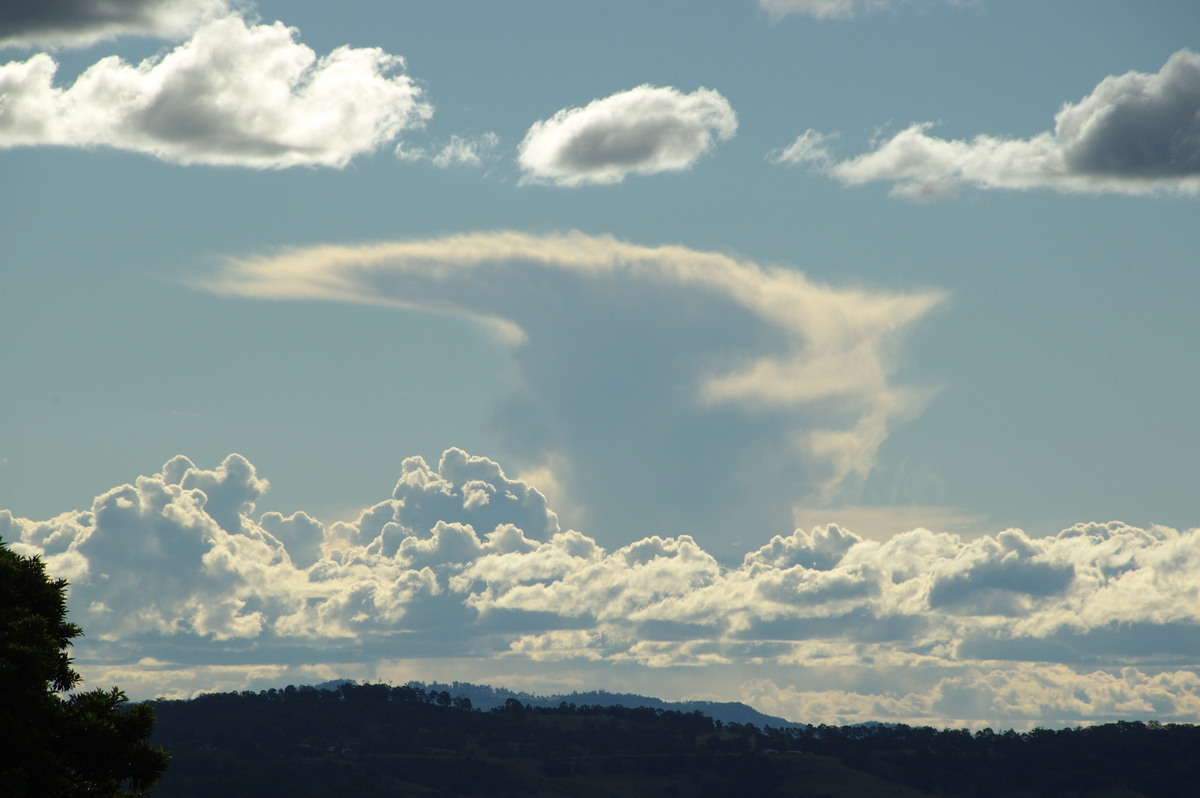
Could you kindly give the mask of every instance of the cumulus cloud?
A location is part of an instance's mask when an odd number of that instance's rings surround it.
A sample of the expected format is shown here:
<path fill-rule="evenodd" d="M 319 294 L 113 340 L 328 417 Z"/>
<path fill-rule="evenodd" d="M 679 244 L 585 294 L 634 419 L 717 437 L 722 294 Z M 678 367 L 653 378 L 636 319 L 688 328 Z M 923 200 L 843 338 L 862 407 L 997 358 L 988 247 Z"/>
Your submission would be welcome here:
<path fill-rule="evenodd" d="M 1074 568 L 1070 563 L 1048 562 L 1040 557 L 1039 547 L 1018 530 L 1006 530 L 995 538 L 985 538 L 968 545 L 952 564 L 934 573 L 929 592 L 929 603 L 931 607 L 975 614 L 1018 614 L 1027 608 L 1025 602 L 1036 597 L 1049 596 L 1063 592 L 1074 579 Z"/>
<path fill-rule="evenodd" d="M 276 673 L 321 672 L 345 676 L 386 655 L 518 664 L 595 663 L 610 667 L 668 669 L 703 665 L 766 678 L 745 680 L 742 698 L 767 711 L 800 721 L 845 723 L 874 720 L 963 725 L 1065 724 L 1133 717 L 1194 720 L 1200 709 L 1200 580 L 1200 530 L 1144 529 L 1121 524 L 1080 524 L 1043 539 L 1013 529 L 972 539 L 917 528 L 883 541 L 867 540 L 835 524 L 773 537 L 734 567 L 724 567 L 690 535 L 646 537 L 609 549 L 579 531 L 564 530 L 535 487 L 506 475 L 498 463 L 451 448 L 434 468 L 421 458 L 408 459 L 391 497 L 363 510 L 355 521 L 325 524 L 302 513 L 254 515 L 267 484 L 245 458 L 233 454 L 210 470 L 176 456 L 158 472 L 105 492 L 88 509 L 34 522 L 0 510 L 0 536 L 18 552 L 43 556 L 52 574 L 69 578 L 71 617 L 89 632 L 75 650 L 84 672 L 131 673 L 135 684 L 176 687 L 192 669 L 207 672 L 241 662 Z"/>
<path fill-rule="evenodd" d="M 340 47 L 322 57 L 295 39 L 296 31 L 281 24 L 253 25 L 234 15 L 203 24 L 186 42 L 161 56 L 131 65 L 114 56 L 97 61 L 65 89 L 54 84 L 58 63 L 45 52 L 0 66 L 0 147 L 41 146 L 108 147 L 144 153 L 175 163 L 274 168 L 305 166 L 343 167 L 356 156 L 372 151 L 428 118 L 432 111 L 411 79 L 401 72 L 404 61 L 377 48 Z"/>
<path fill-rule="evenodd" d="M 549 119 L 534 123 L 519 146 L 519 158 L 526 182 L 546 182 L 561 186 L 620 183 L 628 174 L 649 174 L 687 169 L 713 148 L 714 140 L 725 141 L 736 135 L 737 117 L 727 100 L 717 92 L 703 87 L 687 95 L 674 88 L 644 85 L 591 102 L 587 106 L 560 110 Z"/>
<path fill-rule="evenodd" d="M 51 0 L 46 2 L 19 2 L 6 4 L 0 29 L 0 46 L 37 47 L 80 47 L 122 35 L 136 35 L 166 38 L 184 38 L 202 22 L 225 15 L 231 6 L 226 0 Z"/>
<path fill-rule="evenodd" d="M 1144 672 L 1134 667 L 1105 670 L 1079 670 L 1060 665 L 1024 665 L 1019 667 L 990 669 L 966 668 L 962 673 L 939 678 L 927 688 L 917 692 L 830 690 L 814 690 L 790 685 L 781 686 L 771 680 L 753 680 L 742 686 L 742 699 L 768 713 L 789 717 L 800 717 L 813 724 L 825 723 L 835 725 L 879 721 L 961 728 L 1021 729 L 1072 726 L 1084 722 L 1096 723 L 1140 719 L 1194 723 L 1200 714 L 1200 676 L 1191 671 Z"/>
<path fill-rule="evenodd" d="M 557 476 L 606 539 L 686 531 L 700 538 L 740 526 L 790 529 L 792 502 L 825 495 L 867 473 L 892 423 L 918 411 L 924 393 L 894 382 L 895 352 L 905 331 L 942 300 L 937 292 L 894 293 L 835 288 L 812 282 L 799 272 L 677 246 L 645 247 L 578 233 L 544 236 L 501 232 L 355 246 L 324 246 L 232 261 L 201 285 L 220 293 L 266 299 L 318 299 L 392 305 L 460 315 L 493 331 L 511 345 L 522 383 L 494 419 L 523 470 L 556 461 L 567 465 Z"/>
<path fill-rule="evenodd" d="M 1200 530 L 1141 529 L 1114 522 L 1080 524 L 1050 538 L 1033 539 L 1013 528 L 971 540 L 918 528 L 883 541 L 867 540 L 834 524 L 775 537 L 728 569 L 688 535 L 649 536 L 612 549 L 560 524 L 535 487 L 506 475 L 498 463 L 451 448 L 435 466 L 409 457 L 391 498 L 363 510 L 355 521 L 326 524 L 304 514 L 253 513 L 268 484 L 245 458 L 234 454 L 210 470 L 176 456 L 158 472 L 101 494 L 89 509 L 35 522 L 0 511 L 0 536 L 19 553 L 41 554 L 53 575 L 70 579 L 72 618 L 89 632 L 76 650 L 80 666 L 132 675 L 132 683 L 175 688 L 188 672 L 244 663 L 272 673 L 331 672 L 322 662 L 335 657 L 354 669 L 400 647 L 411 658 L 450 658 L 533 664 L 592 662 L 623 667 L 677 668 L 704 665 L 773 675 L 744 682 L 742 698 L 771 713 L 809 722 L 905 721 L 936 724 L 1011 726 L 1134 718 L 1193 719 L 1200 706 L 1200 597 L 1194 576 L 1200 562 Z M 803 690 L 778 676 L 803 672 Z"/>
<path fill-rule="evenodd" d="M 213 471 L 198 470 L 184 457 L 173 458 L 160 473 L 114 489 L 96 498 L 89 512 L 65 515 L 39 525 L 17 523 L 20 541 L 15 547 L 44 554 L 49 568 L 66 576 L 75 586 L 73 611 L 91 624 L 92 633 L 103 639 L 121 639 L 144 634 L 193 634 L 219 640 L 254 637 L 263 632 L 268 606 L 276 608 L 287 592 L 284 582 L 293 573 L 282 544 L 255 524 L 245 523 L 243 515 L 266 486 L 245 459 L 233 454 Z M 3 529 L 15 523 L 0 512 L 0 535 L 11 541 L 15 537 Z M 272 592 L 260 589 L 269 584 L 278 585 Z"/>
<path fill-rule="evenodd" d="M 894 182 L 893 195 L 913 199 L 953 197 L 961 187 L 1021 189 L 1047 188 L 1070 193 L 1177 194 L 1193 196 L 1200 192 L 1200 54 L 1183 49 L 1173 55 L 1156 74 L 1132 72 L 1103 79 L 1091 93 L 1076 103 L 1065 103 L 1055 117 L 1054 129 L 1027 139 L 1009 139 L 983 134 L 968 141 L 943 139 L 930 135 L 931 123 L 912 124 L 864 155 L 837 162 L 831 161 L 824 137 L 809 130 L 773 158 L 779 163 L 814 165 L 849 186 L 880 180 Z"/>

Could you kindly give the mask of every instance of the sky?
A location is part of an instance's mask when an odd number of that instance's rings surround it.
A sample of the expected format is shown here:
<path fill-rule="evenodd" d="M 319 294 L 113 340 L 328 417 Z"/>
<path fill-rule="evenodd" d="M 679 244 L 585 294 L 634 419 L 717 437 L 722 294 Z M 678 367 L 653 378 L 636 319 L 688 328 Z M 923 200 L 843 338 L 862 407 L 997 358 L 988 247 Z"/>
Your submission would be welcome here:
<path fill-rule="evenodd" d="M 1196 464 L 1200 275 L 1200 5 L 1164 0 L 735 0 L 475 1 L 318 3 L 221 0 L 68 0 L 34 5 L 0 1 L 0 539 L 70 580 L 76 664 L 90 686 L 118 684 L 137 698 L 343 679 L 475 681 L 543 693 L 598 689 L 745 702 L 796 722 L 898 721 L 945 726 L 1024 728 L 1126 719 L 1200 720 L 1200 503 Z"/>

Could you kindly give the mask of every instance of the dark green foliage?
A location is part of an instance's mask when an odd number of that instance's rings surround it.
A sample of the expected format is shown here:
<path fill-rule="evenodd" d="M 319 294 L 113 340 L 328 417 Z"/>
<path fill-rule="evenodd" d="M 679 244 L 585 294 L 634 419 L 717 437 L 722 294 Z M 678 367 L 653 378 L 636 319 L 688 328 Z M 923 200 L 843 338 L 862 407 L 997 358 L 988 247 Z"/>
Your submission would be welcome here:
<path fill-rule="evenodd" d="M 409 684 L 426 690 L 447 691 L 453 696 L 467 699 L 476 707 L 484 710 L 502 706 L 511 697 L 523 704 L 538 707 L 551 707 L 566 704 L 602 706 L 633 706 L 687 712 L 698 711 L 723 722 L 753 723 L 758 726 L 785 726 L 790 724 L 785 719 L 764 714 L 744 704 L 732 702 L 690 701 L 664 701 L 654 697 L 625 693 L 614 693 L 606 691 L 590 691 L 581 693 L 540 695 L 456 681 L 450 684 L 413 682 Z"/>
<path fill-rule="evenodd" d="M 149 706 L 126 706 L 124 694 L 115 688 L 110 691 L 98 690 L 62 697 L 79 682 L 79 675 L 72 669 L 67 649 L 82 630 L 67 621 L 66 580 L 49 580 L 40 558 L 18 556 L 0 542 L 0 682 L 6 690 L 0 711 L 0 791 L 6 798 L 139 795 L 156 783 L 166 764 L 166 753 L 148 744 L 155 718 Z"/>
<path fill-rule="evenodd" d="M 1083 798 L 1192 796 L 1200 782 L 1200 729 L 1194 726 L 1123 723 L 1087 728 L 1023 733 L 922 728 L 901 725 L 757 727 L 750 724 L 721 724 L 698 712 L 562 703 L 556 707 L 534 707 L 513 699 L 489 712 L 469 711 L 439 691 L 403 686 L 345 684 L 328 691 L 305 687 L 250 693 L 206 695 L 186 702 L 158 701 L 156 739 L 173 751 L 175 759 L 156 795 L 162 798 L 177 796 L 353 796 L 416 795 L 467 796 L 741 796 L 802 798 L 850 796 L 996 796 L 1000 798 Z"/>
<path fill-rule="evenodd" d="M 997 733 L 988 728 L 972 734 L 969 730 L 883 725 L 864 727 L 818 727 L 791 731 L 805 750 L 838 758 L 857 769 L 940 796 L 1019 796 L 1023 798 L 1081 798 L 1085 796 L 1140 796 L 1168 798 L 1195 796 L 1200 782 L 1200 727 L 1189 724 L 1119 722 L 1091 727 Z"/>

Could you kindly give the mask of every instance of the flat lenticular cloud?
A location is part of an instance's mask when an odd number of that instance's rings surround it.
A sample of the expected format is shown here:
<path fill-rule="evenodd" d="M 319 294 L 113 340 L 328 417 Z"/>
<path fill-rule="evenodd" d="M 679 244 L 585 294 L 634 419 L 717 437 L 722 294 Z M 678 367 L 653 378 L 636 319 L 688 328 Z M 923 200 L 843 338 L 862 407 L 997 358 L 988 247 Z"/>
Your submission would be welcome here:
<path fill-rule="evenodd" d="M 1007 139 L 982 134 L 969 141 L 942 139 L 929 135 L 930 123 L 911 125 L 866 154 L 838 162 L 831 160 L 825 138 L 809 130 L 774 158 L 779 163 L 814 165 L 847 185 L 891 180 L 894 195 L 912 199 L 928 199 L 954 196 L 961 187 L 1021 189 L 1047 188 L 1070 193 L 1177 194 L 1193 196 L 1200 192 L 1200 54 L 1183 49 L 1172 56 L 1157 74 L 1134 72 L 1104 78 L 1091 93 L 1076 103 L 1065 103 L 1056 115 L 1054 130 L 1026 139 Z"/>
<path fill-rule="evenodd" d="M 171 162 L 275 169 L 296 166 L 345 166 L 350 160 L 395 139 L 404 130 L 420 126 L 432 111 L 421 99 L 421 90 L 402 72 L 404 60 L 375 48 L 340 47 L 322 58 L 295 39 L 295 31 L 279 23 L 252 26 L 236 15 L 206 23 L 186 42 L 162 56 L 131 65 L 115 57 L 104 58 L 84 71 L 68 89 L 53 85 L 58 63 L 46 53 L 0 66 L 0 148 L 27 146 L 109 147 L 145 153 Z"/>
<path fill-rule="evenodd" d="M 123 35 L 137 35 L 171 39 L 185 37 L 202 22 L 224 15 L 230 9 L 226 0 L 53 0 L 48 2 L 19 2 L 7 3 L 0 18 L 0 46 L 35 47 L 80 47 Z"/>
<path fill-rule="evenodd" d="M 245 687 L 255 674 L 277 680 L 296 673 L 381 678 L 391 656 L 431 661 L 418 678 L 447 662 L 478 681 L 534 667 L 649 669 L 663 674 L 707 664 L 723 675 L 725 695 L 796 721 L 838 723 L 873 721 L 1003 727 L 1090 722 L 1141 717 L 1194 722 L 1200 709 L 1200 530 L 1142 529 L 1118 523 L 1080 524 L 1043 539 L 1012 529 L 972 539 L 918 528 L 878 542 L 832 524 L 772 537 L 732 567 L 724 567 L 690 535 L 650 536 L 607 548 L 579 531 L 564 529 L 536 486 L 508 476 L 497 462 L 452 448 L 434 465 L 409 457 L 390 497 L 363 509 L 355 520 L 325 524 L 301 512 L 254 514 L 268 483 L 244 457 L 232 455 L 210 470 L 178 455 L 157 472 L 98 495 L 89 509 L 34 522 L 0 510 L 0 538 L 20 553 L 43 556 L 52 575 L 69 579 L 71 618 L 89 632 L 76 647 L 77 664 L 89 680 L 119 680 L 147 695 Z"/>
<path fill-rule="evenodd" d="M 703 87 L 688 95 L 674 88 L 644 85 L 594 101 L 584 107 L 559 110 L 552 118 L 534 123 L 519 147 L 519 162 L 524 172 L 524 182 L 547 182 L 566 187 L 618 183 L 630 174 L 647 174 L 685 170 L 713 148 L 714 140 L 726 141 L 736 135 L 737 117 L 726 99 L 717 92 Z"/>
<path fill-rule="evenodd" d="M 867 475 L 892 423 L 919 410 L 924 392 L 893 383 L 894 354 L 904 332 L 943 298 L 938 292 L 890 293 L 835 288 L 814 283 L 798 272 L 677 246 L 645 247 L 579 233 L 543 236 L 498 232 L 356 246 L 323 246 L 231 261 L 200 285 L 217 293 L 265 299 L 316 299 L 393 305 L 458 315 L 494 331 L 509 344 L 522 381 L 517 393 L 497 411 L 496 421 L 521 467 L 534 469 L 556 461 L 566 467 L 555 474 L 604 537 L 685 530 L 701 536 L 741 526 L 789 529 L 793 502 L 827 496 L 845 482 Z"/>

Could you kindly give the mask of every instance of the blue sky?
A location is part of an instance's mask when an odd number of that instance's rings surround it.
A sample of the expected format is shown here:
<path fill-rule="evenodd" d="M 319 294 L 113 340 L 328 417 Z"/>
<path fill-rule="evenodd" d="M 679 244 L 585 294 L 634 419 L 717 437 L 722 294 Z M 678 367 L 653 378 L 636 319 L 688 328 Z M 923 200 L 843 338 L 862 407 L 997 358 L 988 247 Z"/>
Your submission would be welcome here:
<path fill-rule="evenodd" d="M 604 687 L 740 699 L 800 721 L 887 719 L 1015 725 L 1133 715 L 1196 718 L 1198 583 L 1177 564 L 1200 560 L 1196 500 L 1197 194 L 1200 189 L 1200 11 L 1192 3 L 786 0 L 710 2 L 415 2 L 350 4 L 136 0 L 109 6 L 78 0 L 0 17 L 0 509 L 0 533 L 71 578 L 88 639 L 77 651 L 85 676 L 151 694 L 321 676 L 476 679 L 514 687 Z M 151 584 L 125 578 L 148 565 L 175 577 Z M 1006 704 L 1000 684 L 1021 685 L 1033 704 Z"/>

